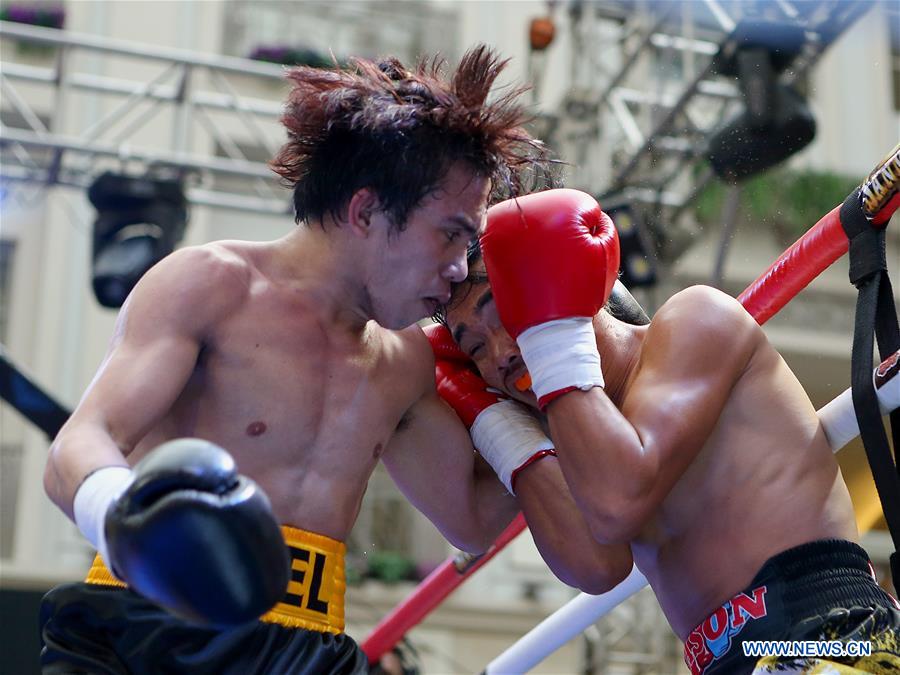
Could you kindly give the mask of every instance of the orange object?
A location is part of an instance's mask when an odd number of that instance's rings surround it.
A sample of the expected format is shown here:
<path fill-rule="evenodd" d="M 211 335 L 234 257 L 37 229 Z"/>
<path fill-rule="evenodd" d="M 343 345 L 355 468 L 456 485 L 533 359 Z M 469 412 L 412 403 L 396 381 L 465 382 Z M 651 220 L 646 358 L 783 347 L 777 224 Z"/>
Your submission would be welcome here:
<path fill-rule="evenodd" d="M 516 380 L 514 384 L 519 391 L 525 391 L 531 388 L 532 384 L 532 381 L 529 373 L 527 372 Z"/>
<path fill-rule="evenodd" d="M 531 49 L 538 51 L 546 49 L 552 42 L 555 35 L 555 25 L 550 17 L 538 17 L 531 20 L 529 33 Z"/>

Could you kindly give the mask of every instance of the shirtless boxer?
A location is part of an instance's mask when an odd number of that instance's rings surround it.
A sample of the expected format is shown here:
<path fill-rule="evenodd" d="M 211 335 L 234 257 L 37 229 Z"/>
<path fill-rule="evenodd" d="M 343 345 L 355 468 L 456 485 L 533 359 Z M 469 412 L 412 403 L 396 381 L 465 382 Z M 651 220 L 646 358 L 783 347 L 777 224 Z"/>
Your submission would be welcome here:
<path fill-rule="evenodd" d="M 373 469 L 381 459 L 403 491 L 457 547 L 476 552 L 483 550 L 512 518 L 517 507 L 486 465 L 477 465 L 465 429 L 435 393 L 432 352 L 415 322 L 449 299 L 451 284 L 466 279 L 466 245 L 481 228 L 491 189 L 514 191 L 522 171 L 540 159 L 542 148 L 522 129 L 523 113 L 512 94 L 488 104 L 486 96 L 504 64 L 483 46 L 467 53 L 449 81 L 433 65 L 411 72 L 394 59 L 380 64 L 359 60 L 348 70 L 293 69 L 293 86 L 283 119 L 289 139 L 272 165 L 292 188 L 298 228 L 274 243 L 226 241 L 180 250 L 159 263 L 139 283 L 121 310 L 108 354 L 74 414 L 52 444 L 45 477 L 46 491 L 100 552 L 85 584 L 62 585 L 46 595 L 41 614 L 44 672 L 339 673 L 365 671 L 365 657 L 343 631 L 343 549 Z"/>
<path fill-rule="evenodd" d="M 628 325 L 601 310 L 618 268 L 618 250 L 611 223 L 591 197 L 570 189 L 535 194 L 491 207 L 481 245 L 485 261 L 471 264 L 469 283 L 458 285 L 444 315 L 447 327 L 489 385 L 545 414 L 557 454 L 524 466 L 514 487 L 520 500 L 533 488 L 532 467 L 557 462 L 594 539 L 610 546 L 630 547 L 633 559 L 649 581 L 673 630 L 685 643 L 685 659 L 694 674 L 739 674 L 752 672 L 757 658 L 744 657 L 740 643 L 750 640 L 871 640 L 874 655 L 867 659 L 834 659 L 845 665 L 815 663 L 829 672 L 898 672 L 900 613 L 894 600 L 874 583 L 866 553 L 858 546 L 852 505 L 828 441 L 805 392 L 758 326 L 735 299 L 709 287 L 693 287 L 676 294 L 660 308 L 648 326 Z M 603 573 L 611 579 L 623 579 L 632 564 L 620 549 Z M 787 672 L 812 672 L 813 662 L 789 658 L 778 665 Z M 897 376 L 881 389 L 897 399 Z M 573 536 L 555 537 L 559 547 L 571 545 Z M 559 574 L 558 562 L 565 554 L 547 559 Z"/>

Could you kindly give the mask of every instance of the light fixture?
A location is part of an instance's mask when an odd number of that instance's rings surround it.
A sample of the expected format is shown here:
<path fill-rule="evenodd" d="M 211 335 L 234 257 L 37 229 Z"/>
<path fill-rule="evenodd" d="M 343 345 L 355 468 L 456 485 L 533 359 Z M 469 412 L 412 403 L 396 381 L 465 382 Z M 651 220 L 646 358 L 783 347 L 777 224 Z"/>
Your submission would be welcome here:
<path fill-rule="evenodd" d="M 799 25 L 758 20 L 748 20 L 740 23 L 716 60 L 716 69 L 719 73 L 736 77 L 743 96 L 744 110 L 713 134 L 707 146 L 707 157 L 717 176 L 730 181 L 737 181 L 759 173 L 783 161 L 809 144 L 816 135 L 816 122 L 802 95 L 792 87 L 777 81 L 778 76 L 790 65 L 803 48 L 806 37 L 803 29 Z"/>
<path fill-rule="evenodd" d="M 180 180 L 146 176 L 136 177 L 107 171 L 95 179 L 88 191 L 89 199 L 98 212 L 93 228 L 92 285 L 96 298 L 102 306 L 114 308 L 120 307 L 139 280 L 151 267 L 171 252 L 184 235 L 188 216 L 187 203 Z"/>

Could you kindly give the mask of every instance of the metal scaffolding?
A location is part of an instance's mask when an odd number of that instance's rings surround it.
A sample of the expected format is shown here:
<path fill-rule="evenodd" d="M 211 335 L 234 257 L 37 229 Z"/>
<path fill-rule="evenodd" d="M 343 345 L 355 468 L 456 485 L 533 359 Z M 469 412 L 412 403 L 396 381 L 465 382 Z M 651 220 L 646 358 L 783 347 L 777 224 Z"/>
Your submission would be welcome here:
<path fill-rule="evenodd" d="M 20 51 L 6 48 L 0 74 L 4 121 L 0 129 L 0 179 L 84 188 L 109 164 L 174 173 L 185 178 L 191 203 L 259 213 L 289 214 L 289 197 L 265 162 L 275 155 L 284 138 L 278 120 L 287 88 L 284 66 L 222 54 L 209 54 L 9 22 L 0 22 L 0 41 L 28 47 Z M 455 35 L 455 11 L 425 4 L 412 9 L 397 0 L 337 3 L 314 0 L 293 6 L 266 0 L 235 0 L 224 20 L 225 51 L 246 53 L 249 40 L 289 33 L 299 23 L 331 28 L 305 39 L 327 55 L 333 40 L 348 50 L 383 51 L 385 40 L 408 59 L 426 45 L 446 52 Z M 79 129 L 72 130 L 72 101 L 86 94 L 112 106 Z M 147 124 L 168 124 L 169 142 L 165 148 L 133 140 Z M 98 62 L 126 63 L 127 78 L 99 75 Z M 35 65 L 35 46 L 49 55 Z M 28 103 L 36 98 L 42 101 L 40 110 Z M 131 73 L 152 73 L 145 79 Z"/>
<path fill-rule="evenodd" d="M 649 228 L 660 258 L 672 260 L 683 250 L 694 233 L 678 232 L 685 210 L 715 175 L 704 163 L 709 138 L 744 107 L 735 76 L 720 74 L 720 63 L 734 55 L 740 45 L 743 22 L 765 20 L 775 26 L 795 26 L 802 29 L 803 43 L 778 78 L 779 83 L 802 87 L 812 67 L 841 34 L 874 5 L 862 0 L 820 0 L 813 2 L 747 0 L 743 2 L 685 0 L 665 3 L 623 1 L 577 2 L 568 4 L 572 42 L 569 91 L 558 111 L 549 116 L 547 139 L 574 168 L 568 184 L 599 195 L 603 204 L 626 203 L 639 210 L 643 224 Z"/>
<path fill-rule="evenodd" d="M 86 188 L 105 162 L 173 172 L 187 179 L 191 203 L 266 213 L 289 213 L 287 193 L 277 188 L 276 177 L 260 157 L 273 157 L 279 143 L 274 137 L 282 132 L 276 122 L 281 112 L 284 72 L 281 66 L 251 60 L 191 52 L 14 23 L 0 21 L 0 38 L 44 46 L 52 52 L 52 65 L 42 66 L 6 61 L 0 71 L 0 90 L 5 98 L 4 115 L 15 114 L 16 127 L 4 123 L 0 129 L 2 179 Z M 62 133 L 65 112 L 73 97 L 85 92 L 98 97 L 114 97 L 115 105 L 84 128 L 70 134 Z M 141 71 L 158 71 L 147 81 L 126 80 L 86 72 L 90 54 L 138 60 Z M 172 111 L 169 148 L 145 147 L 134 144 L 133 135 L 152 120 L 160 120 L 166 110 Z M 37 85 L 48 101 L 44 110 L 35 110 L 19 88 Z M 250 79 L 257 89 L 267 86 L 273 91 L 273 99 L 247 96 L 238 91 Z M 235 75 L 242 82 L 231 82 Z"/>
<path fill-rule="evenodd" d="M 2 125 L 2 178 L 86 188 L 104 161 L 168 169 L 188 178 L 190 202 L 255 212 L 287 214 L 289 203 L 264 161 L 276 152 L 284 68 L 276 65 L 227 56 L 212 55 L 0 21 L 0 38 L 44 46 L 55 52 L 51 66 L 5 61 L 0 72 L 0 90 L 6 100 L 5 110 L 14 111 L 18 123 Z M 642 205 L 643 220 L 653 231 L 671 230 L 656 240 L 672 242 L 671 227 L 713 174 L 700 168 L 709 135 L 741 106 L 741 98 L 733 78 L 717 74 L 715 58 L 735 52 L 736 34 L 743 18 L 762 14 L 758 2 L 729 3 L 707 0 L 702 3 L 573 2 L 568 4 L 573 42 L 568 92 L 558 112 L 548 116 L 547 138 L 578 171 L 568 182 L 615 201 Z M 801 3 L 779 0 L 765 5 L 767 19 L 804 26 L 804 48 L 780 78 L 787 83 L 800 83 L 825 50 L 871 5 L 863 0 L 825 0 Z M 62 133 L 65 111 L 73 96 L 84 93 L 116 99 L 116 105 L 86 127 L 70 134 Z M 157 74 L 144 82 L 97 75 L 85 67 L 91 54 L 134 59 Z M 137 130 L 171 110 L 170 144 L 167 149 L 139 146 L 130 141 Z M 45 111 L 33 110 L 18 88 L 27 85 L 44 87 L 51 99 Z M 272 91 L 272 97 L 249 96 L 241 90 Z"/>

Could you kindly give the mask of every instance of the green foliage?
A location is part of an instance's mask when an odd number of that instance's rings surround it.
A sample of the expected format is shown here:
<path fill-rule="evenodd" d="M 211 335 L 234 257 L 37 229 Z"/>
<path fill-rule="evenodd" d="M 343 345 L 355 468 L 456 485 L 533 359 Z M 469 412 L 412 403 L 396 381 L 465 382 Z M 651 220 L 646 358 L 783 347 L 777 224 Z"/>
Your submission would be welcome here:
<path fill-rule="evenodd" d="M 858 178 L 827 172 L 779 168 L 749 179 L 743 183 L 739 209 L 742 220 L 746 223 L 770 226 L 786 239 L 796 239 L 845 198 L 860 183 Z M 727 187 L 719 181 L 706 187 L 697 198 L 694 209 L 697 220 L 704 224 L 719 224 Z"/>
<path fill-rule="evenodd" d="M 364 578 L 364 566 L 359 564 L 348 556 L 345 562 L 345 579 L 348 586 L 359 586 L 362 582 Z"/>
<path fill-rule="evenodd" d="M 368 554 L 369 575 L 386 583 L 395 583 L 413 578 L 415 565 L 409 557 L 399 553 L 388 551 L 379 551 Z"/>

